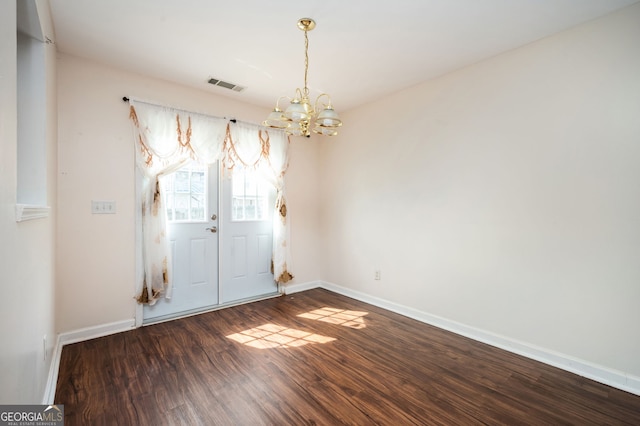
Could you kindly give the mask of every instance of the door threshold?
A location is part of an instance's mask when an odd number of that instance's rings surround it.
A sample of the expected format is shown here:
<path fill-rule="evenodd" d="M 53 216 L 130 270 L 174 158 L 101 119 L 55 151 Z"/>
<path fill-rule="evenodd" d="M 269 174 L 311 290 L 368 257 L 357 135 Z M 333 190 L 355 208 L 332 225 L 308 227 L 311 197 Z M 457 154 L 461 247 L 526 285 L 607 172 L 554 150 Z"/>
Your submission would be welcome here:
<path fill-rule="evenodd" d="M 231 307 L 273 298 L 282 296 L 284 294 L 279 292 L 273 292 L 275 293 L 270 293 L 256 297 L 242 299 L 231 302 L 184 311 L 173 314 L 165 315 L 148 319 L 143 319 L 142 326 L 151 325 L 188 317 Z"/>

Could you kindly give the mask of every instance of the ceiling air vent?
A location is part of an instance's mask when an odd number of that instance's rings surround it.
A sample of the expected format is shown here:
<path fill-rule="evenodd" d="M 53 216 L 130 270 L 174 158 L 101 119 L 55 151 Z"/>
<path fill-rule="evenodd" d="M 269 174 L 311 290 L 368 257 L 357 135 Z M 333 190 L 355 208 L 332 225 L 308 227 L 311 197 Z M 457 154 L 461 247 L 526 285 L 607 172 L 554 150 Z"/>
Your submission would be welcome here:
<path fill-rule="evenodd" d="M 210 78 L 207 83 L 217 86 L 232 90 L 236 92 L 241 92 L 245 90 L 247 88 L 232 83 L 213 78 Z"/>

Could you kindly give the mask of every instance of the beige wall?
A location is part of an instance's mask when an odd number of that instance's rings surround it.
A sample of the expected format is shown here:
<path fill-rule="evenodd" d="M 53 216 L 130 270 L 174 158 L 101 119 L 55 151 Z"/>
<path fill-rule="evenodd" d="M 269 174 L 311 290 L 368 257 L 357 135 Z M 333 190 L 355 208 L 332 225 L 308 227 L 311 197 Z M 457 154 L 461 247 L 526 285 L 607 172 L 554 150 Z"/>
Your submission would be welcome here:
<path fill-rule="evenodd" d="M 54 331 L 54 274 L 55 258 L 54 253 L 56 205 L 56 173 L 55 48 L 49 45 L 45 49 L 46 76 L 47 110 L 45 143 L 47 170 L 46 175 L 47 185 L 46 196 L 52 213 L 46 218 L 16 223 L 17 154 L 16 5 L 16 1 L 2 1 L 0 7 L 0 252 L 0 404 L 26 404 L 42 402 L 56 337 Z M 47 336 L 46 349 L 42 341 Z"/>
<path fill-rule="evenodd" d="M 512 339 L 640 377 L 640 341 L 637 330 L 640 319 L 640 153 L 640 4 L 606 17 L 425 83 L 343 115 L 345 126 L 337 141 L 322 146 L 321 170 L 332 171 L 323 175 L 321 229 L 327 268 L 321 274 L 326 281 Z M 374 281 L 374 269 L 380 269 L 382 280 Z"/>
<path fill-rule="evenodd" d="M 58 332 L 65 332 L 134 318 L 135 313 L 134 290 L 135 267 L 134 166 L 133 134 L 128 116 L 130 107 L 122 101 L 123 95 L 161 104 L 217 116 L 233 117 L 248 122 L 261 122 L 268 110 L 212 94 L 125 72 L 79 58 L 61 54 L 58 61 L 59 71 L 59 192 L 57 306 L 56 315 Z M 314 194 L 316 190 L 316 148 L 312 142 L 297 140 L 291 147 L 292 166 L 287 176 L 290 213 L 293 224 L 294 272 L 297 282 L 316 280 L 320 277 L 317 265 L 307 260 L 317 258 L 316 234 L 319 222 Z M 90 209 L 92 200 L 115 200 L 117 213 L 113 215 L 92 215 Z"/>

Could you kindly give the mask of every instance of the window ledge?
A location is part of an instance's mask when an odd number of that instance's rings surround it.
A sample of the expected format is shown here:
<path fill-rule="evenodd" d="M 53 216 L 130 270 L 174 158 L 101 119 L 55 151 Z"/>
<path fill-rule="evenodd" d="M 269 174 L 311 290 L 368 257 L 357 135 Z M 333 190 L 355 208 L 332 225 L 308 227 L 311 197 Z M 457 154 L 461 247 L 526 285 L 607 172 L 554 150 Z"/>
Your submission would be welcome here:
<path fill-rule="evenodd" d="M 22 204 L 16 204 L 16 222 L 39 219 L 48 217 L 50 212 L 50 206 L 42 206 Z"/>

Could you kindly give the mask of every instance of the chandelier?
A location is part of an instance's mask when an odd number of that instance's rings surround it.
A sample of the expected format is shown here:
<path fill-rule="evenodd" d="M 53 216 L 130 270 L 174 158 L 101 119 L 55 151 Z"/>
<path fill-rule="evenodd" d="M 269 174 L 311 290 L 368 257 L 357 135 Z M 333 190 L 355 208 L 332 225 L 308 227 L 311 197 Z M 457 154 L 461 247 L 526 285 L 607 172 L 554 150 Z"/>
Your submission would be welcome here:
<path fill-rule="evenodd" d="M 312 105 L 309 98 L 309 90 L 307 86 L 308 66 L 308 32 L 314 29 L 316 24 L 312 18 L 301 18 L 297 25 L 300 30 L 304 31 L 305 45 L 304 89 L 296 88 L 294 97 L 283 96 L 278 99 L 275 107 L 263 123 L 263 125 L 273 128 L 284 129 L 287 134 L 295 136 L 303 136 L 310 137 L 310 129 L 317 134 L 329 136 L 335 136 L 342 123 L 332 106 L 331 100 L 328 94 L 324 93 L 320 94 Z M 280 109 L 279 103 L 282 98 L 290 99 L 290 103 L 284 112 Z"/>

